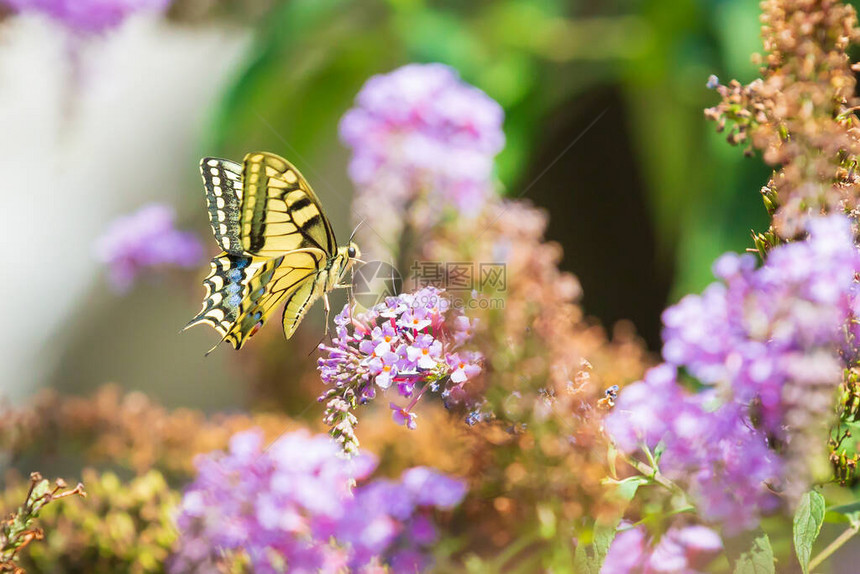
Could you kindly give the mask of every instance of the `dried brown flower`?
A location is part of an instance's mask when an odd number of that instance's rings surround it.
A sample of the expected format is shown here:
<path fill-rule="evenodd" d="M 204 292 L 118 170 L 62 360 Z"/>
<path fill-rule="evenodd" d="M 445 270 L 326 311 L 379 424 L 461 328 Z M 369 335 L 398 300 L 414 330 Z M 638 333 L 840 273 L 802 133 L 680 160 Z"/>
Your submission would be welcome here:
<path fill-rule="evenodd" d="M 15 458 L 36 452 L 43 459 L 52 455 L 73 456 L 88 464 L 108 463 L 123 465 L 141 474 L 152 468 L 158 468 L 169 474 L 188 476 L 193 473 L 193 455 L 224 448 L 233 433 L 252 427 L 261 427 L 271 439 L 286 431 L 297 427 L 298 423 L 278 414 L 215 414 L 208 418 L 199 411 L 182 408 L 170 411 L 139 392 L 123 394 L 118 386 L 106 385 L 90 397 L 65 397 L 49 391 L 41 393 L 28 406 L 18 409 L 5 406 L 0 413 L 0 445 Z"/>
<path fill-rule="evenodd" d="M 450 222 L 437 230 L 422 246 L 417 258 L 427 261 L 505 262 L 507 282 L 503 290 L 485 288 L 476 299 L 503 301 L 503 309 L 494 304 L 469 306 L 468 315 L 478 318 L 474 341 L 486 359 L 482 380 L 476 383 L 486 401 L 470 433 L 472 493 L 480 493 L 468 499 L 466 508 L 483 530 L 478 537 L 500 548 L 536 523 L 550 518 L 558 524 L 558 536 L 570 535 L 569 527 L 576 519 L 601 513 L 602 483 L 608 472 L 607 448 L 602 431 L 602 419 L 612 403 L 606 390 L 614 385 L 622 386 L 640 377 L 649 361 L 641 341 L 628 323 L 617 324 L 611 340 L 600 326 L 585 317 L 578 303 L 581 291 L 575 276 L 560 271 L 561 246 L 544 240 L 547 215 L 526 201 L 493 201 L 476 222 Z"/>
<path fill-rule="evenodd" d="M 718 123 L 718 130 L 728 129 L 728 142 L 761 152 L 764 161 L 775 169 L 774 174 L 762 191 L 764 203 L 773 217 L 773 225 L 768 232 L 756 236 L 756 246 L 763 253 L 782 239 L 791 239 L 802 233 L 806 215 L 827 212 L 846 212 L 856 219 L 860 192 L 856 170 L 860 144 L 860 131 L 856 114 L 855 79 L 847 48 L 860 38 L 855 9 L 850 5 L 833 0 L 767 0 L 762 3 L 762 36 L 765 56 L 756 58 L 761 62 L 761 77 L 745 86 L 736 81 L 716 87 L 723 101 L 706 111 L 704 115 Z"/>

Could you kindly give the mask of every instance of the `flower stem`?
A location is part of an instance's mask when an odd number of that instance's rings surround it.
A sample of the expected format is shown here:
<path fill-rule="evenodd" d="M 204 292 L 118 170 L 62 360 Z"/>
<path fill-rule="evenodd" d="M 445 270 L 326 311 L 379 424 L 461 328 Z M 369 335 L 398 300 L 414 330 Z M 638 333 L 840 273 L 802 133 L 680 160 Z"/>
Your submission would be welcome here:
<path fill-rule="evenodd" d="M 810 571 L 814 570 L 837 550 L 860 531 L 860 521 L 853 520 L 850 526 L 823 550 L 816 556 L 810 560 L 809 567 Z"/>
<path fill-rule="evenodd" d="M 630 458 L 625 457 L 625 461 L 636 469 L 638 472 L 671 491 L 678 493 L 683 493 L 682 489 L 676 484 L 663 475 L 653 467 L 643 462 Z"/>

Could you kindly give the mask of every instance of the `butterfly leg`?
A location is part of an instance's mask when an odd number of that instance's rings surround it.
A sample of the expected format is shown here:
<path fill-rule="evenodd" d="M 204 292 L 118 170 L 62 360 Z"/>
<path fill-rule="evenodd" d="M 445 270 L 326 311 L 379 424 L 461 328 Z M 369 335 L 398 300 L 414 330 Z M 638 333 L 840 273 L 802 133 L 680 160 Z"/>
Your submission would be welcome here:
<path fill-rule="evenodd" d="M 325 328 L 324 339 L 328 334 L 330 315 L 330 304 L 328 294 L 324 292 L 323 296 L 325 312 Z"/>

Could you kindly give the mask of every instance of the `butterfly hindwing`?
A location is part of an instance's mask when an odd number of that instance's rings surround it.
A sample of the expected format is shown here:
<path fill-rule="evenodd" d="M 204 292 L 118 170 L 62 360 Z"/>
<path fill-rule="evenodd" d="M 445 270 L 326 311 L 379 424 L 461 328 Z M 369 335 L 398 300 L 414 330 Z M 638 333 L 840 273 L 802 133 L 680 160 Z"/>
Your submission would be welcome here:
<path fill-rule="evenodd" d="M 188 324 L 186 328 L 203 323 L 210 325 L 224 337 L 230 331 L 239 315 L 240 304 L 247 293 L 249 281 L 266 261 L 246 256 L 238 256 L 223 252 L 210 261 L 211 270 L 208 276 L 203 281 L 206 293 L 202 309 Z"/>
<path fill-rule="evenodd" d="M 243 254 L 241 235 L 241 205 L 243 194 L 242 185 L 242 166 L 238 163 L 223 159 L 207 157 L 201 160 L 200 169 L 204 184 L 211 227 L 218 244 L 225 252 L 237 255 Z"/>
<path fill-rule="evenodd" d="M 284 306 L 283 317 L 283 325 L 284 333 L 287 339 L 291 338 L 304 317 L 305 313 L 320 296 L 320 290 L 316 284 L 318 275 L 310 281 L 305 281 L 294 290 L 288 297 Z"/>
<path fill-rule="evenodd" d="M 316 248 L 331 256 L 336 252 L 336 242 L 329 222 L 323 212 L 318 199 L 298 170 L 283 158 L 266 152 L 254 152 L 245 157 L 242 176 L 243 180 L 243 192 L 240 215 L 242 248 L 246 252 L 265 257 L 276 257 L 286 252 L 306 248 Z"/>
<path fill-rule="evenodd" d="M 308 249 L 296 252 L 292 252 L 266 261 L 248 281 L 247 294 L 240 304 L 237 317 L 224 338 L 238 349 L 263 325 L 282 302 L 291 300 L 293 293 L 304 290 L 309 284 L 312 290 L 320 266 L 325 265 L 326 253 L 317 249 Z"/>

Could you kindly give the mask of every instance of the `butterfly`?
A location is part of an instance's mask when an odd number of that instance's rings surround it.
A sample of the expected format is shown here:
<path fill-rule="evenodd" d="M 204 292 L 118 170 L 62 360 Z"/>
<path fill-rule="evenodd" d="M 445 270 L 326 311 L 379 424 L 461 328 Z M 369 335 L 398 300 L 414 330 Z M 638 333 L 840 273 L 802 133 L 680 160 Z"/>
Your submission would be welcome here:
<path fill-rule="evenodd" d="M 346 247 L 338 246 L 331 226 L 316 195 L 300 172 L 288 161 L 272 153 L 254 152 L 246 155 L 241 165 L 230 160 L 208 157 L 202 159 L 200 164 L 211 226 L 216 240 L 223 251 L 210 261 L 211 271 L 203 281 L 206 291 L 202 309 L 184 329 L 200 324 L 210 324 L 226 341 L 239 350 L 266 322 L 279 305 L 284 304 L 283 329 L 287 340 L 294 334 L 307 311 L 320 296 L 325 300 L 326 328 L 330 311 L 328 292 L 341 286 L 347 274 L 360 257 L 359 247 L 351 239 Z"/>

